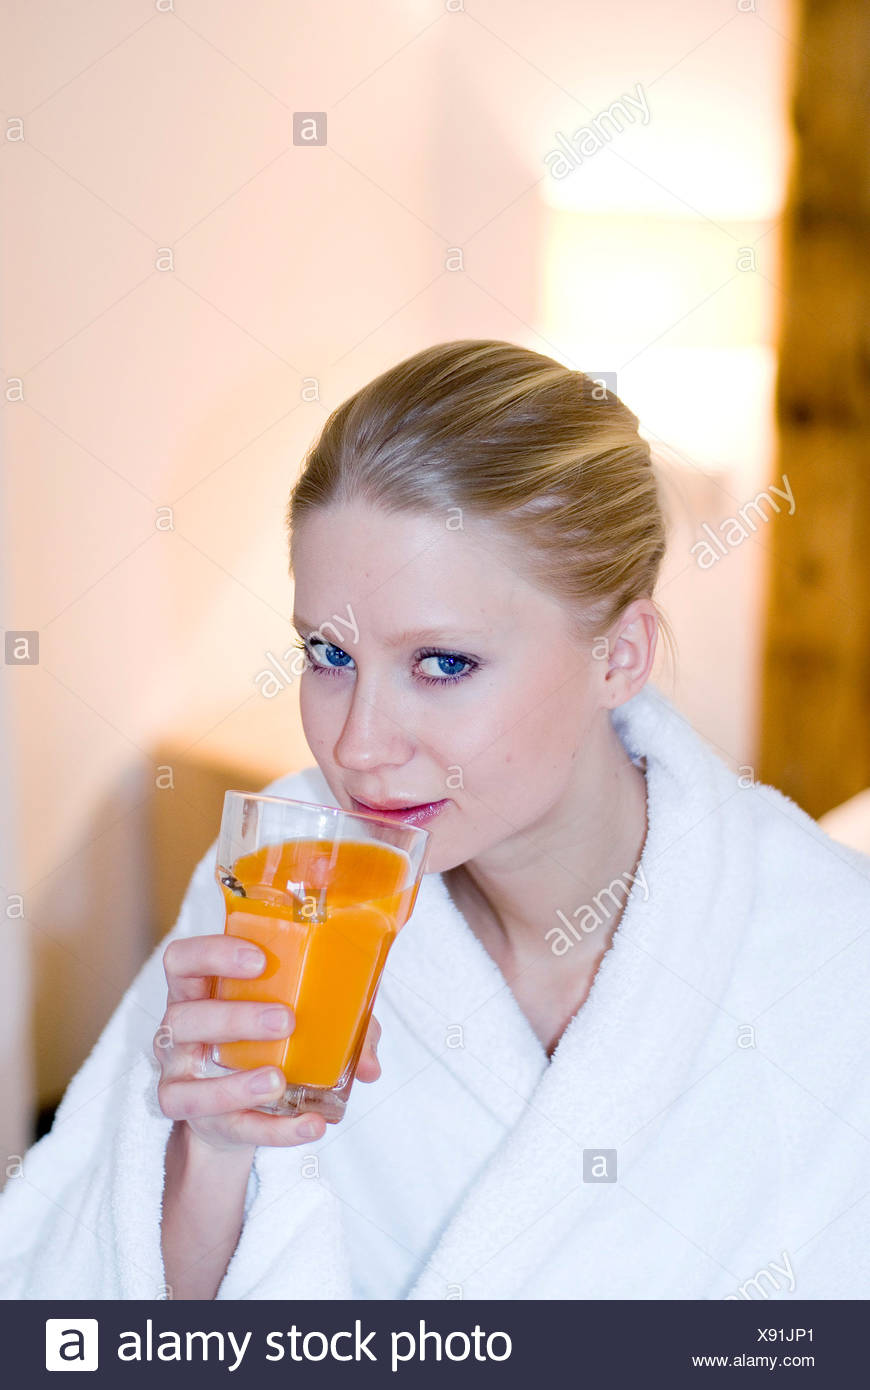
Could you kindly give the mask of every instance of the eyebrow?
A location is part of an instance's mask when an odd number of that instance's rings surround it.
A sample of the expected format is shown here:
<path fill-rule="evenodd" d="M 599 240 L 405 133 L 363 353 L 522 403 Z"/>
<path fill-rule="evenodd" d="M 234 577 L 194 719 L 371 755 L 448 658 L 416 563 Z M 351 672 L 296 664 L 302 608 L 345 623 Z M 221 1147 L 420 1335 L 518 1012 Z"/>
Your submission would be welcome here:
<path fill-rule="evenodd" d="M 446 624 L 442 626 L 416 630 L 407 630 L 385 639 L 385 645 L 390 648 L 396 648 L 415 642 L 444 640 L 445 636 L 459 631 L 458 627 L 452 628 Z M 298 629 L 320 630 L 317 626 L 294 614 L 293 625 Z M 485 638 L 489 634 L 484 630 L 465 629 L 461 642 L 468 638 Z M 334 628 L 340 625 L 326 620 L 322 627 Z"/>

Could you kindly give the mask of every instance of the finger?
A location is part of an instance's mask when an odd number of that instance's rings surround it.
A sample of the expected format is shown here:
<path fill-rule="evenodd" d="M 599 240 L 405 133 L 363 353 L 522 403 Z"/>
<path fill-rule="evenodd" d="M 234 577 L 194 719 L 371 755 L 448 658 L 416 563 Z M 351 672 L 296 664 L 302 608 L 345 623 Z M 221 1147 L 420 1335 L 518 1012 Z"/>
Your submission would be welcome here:
<path fill-rule="evenodd" d="M 281 1002 L 245 1001 L 227 1001 L 208 999 L 169 1003 L 161 1030 L 168 1032 L 174 1044 L 223 1042 L 288 1037 L 294 1031 L 296 1022 L 293 1010 Z"/>
<path fill-rule="evenodd" d="M 382 1069 L 378 1060 L 371 1049 L 366 1049 L 361 1056 L 356 1072 L 356 1079 L 364 1083 L 370 1083 L 380 1078 Z"/>
<path fill-rule="evenodd" d="M 365 1045 L 356 1069 L 356 1078 L 363 1082 L 367 1083 L 377 1080 L 381 1074 L 381 1067 L 377 1055 L 377 1043 L 381 1034 L 381 1028 L 377 1021 L 372 1019 L 367 1033 Z"/>
<path fill-rule="evenodd" d="M 257 1105 L 276 1102 L 283 1094 L 287 1084 L 282 1072 L 273 1066 L 233 1072 L 224 1078 L 179 1078 L 164 1076 L 158 1084 L 157 1091 L 160 1108 L 167 1117 L 176 1120 L 189 1120 L 225 1115 Z M 267 1078 L 271 1085 L 265 1085 Z"/>
<path fill-rule="evenodd" d="M 201 1043 L 181 1044 L 173 1038 L 171 1027 L 164 1022 L 160 1026 L 154 1036 L 152 1048 L 155 1057 L 160 1065 L 162 1079 L 174 1079 L 182 1077 L 193 1077 L 200 1074 L 205 1048 Z"/>
<path fill-rule="evenodd" d="M 234 1143 L 256 1146 L 293 1146 L 314 1141 L 323 1137 L 327 1126 L 324 1117 L 313 1112 L 304 1112 L 297 1116 L 270 1116 L 254 1110 L 245 1110 L 229 1115 L 219 1123 Z M 313 1133 L 302 1132 L 309 1126 L 313 1129 Z"/>
<path fill-rule="evenodd" d="M 266 967 L 266 956 L 255 944 L 238 937 L 225 934 L 210 935 L 173 939 L 162 954 L 170 1002 L 206 998 L 210 996 L 212 977 L 256 978 Z"/>

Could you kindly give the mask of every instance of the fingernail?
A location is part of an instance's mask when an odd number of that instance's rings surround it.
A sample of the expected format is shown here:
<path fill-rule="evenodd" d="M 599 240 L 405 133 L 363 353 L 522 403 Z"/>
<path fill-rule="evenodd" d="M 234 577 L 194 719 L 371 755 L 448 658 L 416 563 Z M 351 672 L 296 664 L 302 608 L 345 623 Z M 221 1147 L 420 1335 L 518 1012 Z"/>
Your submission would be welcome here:
<path fill-rule="evenodd" d="M 291 1028 L 291 1018 L 289 1010 L 283 1006 L 272 1006 L 262 1011 L 260 1016 L 263 1024 L 272 1031 L 282 1035 L 289 1035 Z"/>
<path fill-rule="evenodd" d="M 238 949 L 236 958 L 237 963 L 243 970 L 257 971 L 261 970 L 266 965 L 266 958 L 262 951 L 254 947 L 246 947 Z"/>
<path fill-rule="evenodd" d="M 285 1080 L 283 1074 L 273 1069 L 267 1072 L 257 1074 L 249 1080 L 248 1086 L 251 1093 L 257 1095 L 264 1095 L 279 1092 L 285 1088 Z"/>
<path fill-rule="evenodd" d="M 298 1128 L 298 1134 L 304 1138 L 316 1138 L 320 1133 L 320 1125 L 315 1121 L 305 1120 Z"/>

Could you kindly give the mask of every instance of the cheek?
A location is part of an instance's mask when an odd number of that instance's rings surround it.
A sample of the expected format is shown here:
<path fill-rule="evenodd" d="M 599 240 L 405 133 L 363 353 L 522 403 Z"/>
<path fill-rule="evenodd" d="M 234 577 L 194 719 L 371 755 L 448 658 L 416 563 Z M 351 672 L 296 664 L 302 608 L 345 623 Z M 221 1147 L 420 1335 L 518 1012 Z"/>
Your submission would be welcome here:
<path fill-rule="evenodd" d="M 330 736 L 330 727 L 333 720 L 329 702 L 318 698 L 317 691 L 311 688 L 312 682 L 322 678 L 308 674 L 300 681 L 299 706 L 301 721 L 306 740 L 312 752 L 318 755 L 333 747 L 337 734 Z"/>
<path fill-rule="evenodd" d="M 471 779 L 468 784 L 490 806 L 499 810 L 509 819 L 525 818 L 546 806 L 564 781 L 566 768 L 570 766 L 573 747 L 568 747 L 564 731 L 555 727 L 553 722 L 537 717 L 530 717 L 513 728 L 501 739 L 484 751 L 471 765 Z"/>
<path fill-rule="evenodd" d="M 592 713 L 583 685 L 575 678 L 554 689 L 552 683 L 540 683 L 535 690 L 527 689 L 521 701 L 514 699 L 493 710 L 493 723 L 484 731 L 477 729 L 465 750 L 468 765 L 465 785 L 491 806 L 502 808 L 507 816 L 511 811 L 528 813 L 545 808 L 560 792 L 582 752 Z"/>

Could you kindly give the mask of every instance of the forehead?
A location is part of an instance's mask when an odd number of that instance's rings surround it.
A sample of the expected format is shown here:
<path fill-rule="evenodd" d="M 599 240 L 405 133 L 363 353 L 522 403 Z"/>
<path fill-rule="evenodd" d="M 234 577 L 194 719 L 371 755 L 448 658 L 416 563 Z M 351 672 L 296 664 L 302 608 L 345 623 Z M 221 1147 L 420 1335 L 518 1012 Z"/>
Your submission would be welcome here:
<path fill-rule="evenodd" d="M 450 511 L 445 516 L 382 512 L 357 503 L 314 510 L 297 529 L 293 539 L 295 613 L 315 626 L 334 612 L 345 613 L 350 603 L 357 622 L 387 641 L 426 628 L 443 629 L 445 625 L 483 632 L 535 616 L 557 605 L 518 571 L 516 548 L 494 525 Z"/>

